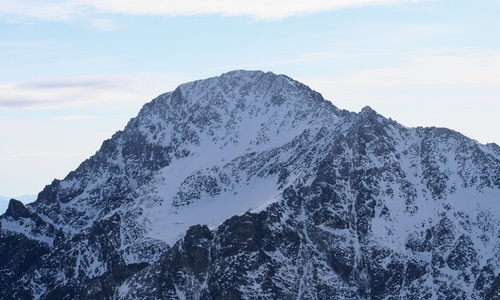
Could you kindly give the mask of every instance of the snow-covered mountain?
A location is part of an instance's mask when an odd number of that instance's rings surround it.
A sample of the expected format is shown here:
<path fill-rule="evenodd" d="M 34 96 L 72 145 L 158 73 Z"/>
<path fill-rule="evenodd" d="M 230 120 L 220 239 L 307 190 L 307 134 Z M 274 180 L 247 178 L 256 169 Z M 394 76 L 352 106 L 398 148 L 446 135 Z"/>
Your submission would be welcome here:
<path fill-rule="evenodd" d="M 338 109 L 316 92 L 286 76 L 260 72 L 235 71 L 216 77 L 184 84 L 146 104 L 125 129 L 104 142 L 100 150 L 62 180 L 55 180 L 40 193 L 36 202 L 25 206 L 20 202 L 11 200 L 7 213 L 1 217 L 0 299 L 401 299 L 495 299 L 500 297 L 500 211 L 500 147 L 494 144 L 483 145 L 449 129 L 439 128 L 408 128 L 378 114 L 367 106 L 359 114 Z"/>

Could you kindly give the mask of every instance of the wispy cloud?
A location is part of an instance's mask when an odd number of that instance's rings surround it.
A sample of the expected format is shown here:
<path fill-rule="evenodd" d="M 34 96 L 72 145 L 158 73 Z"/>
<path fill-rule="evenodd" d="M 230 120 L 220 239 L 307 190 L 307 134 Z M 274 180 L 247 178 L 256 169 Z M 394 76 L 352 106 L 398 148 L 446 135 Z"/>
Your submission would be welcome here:
<path fill-rule="evenodd" d="M 369 57 L 374 58 L 386 55 L 386 53 L 381 54 L 376 52 L 370 53 L 358 53 L 354 52 L 350 53 L 343 53 L 336 51 L 322 51 L 320 52 L 311 52 L 305 53 L 290 57 L 282 59 L 272 60 L 260 62 L 240 64 L 220 66 L 215 69 L 220 70 L 249 69 L 257 69 L 261 68 L 288 65 L 310 63 L 319 63 L 334 60 L 354 59 L 359 58 L 367 58 Z"/>
<path fill-rule="evenodd" d="M 247 16 L 256 19 L 280 19 L 292 16 L 315 13 L 335 9 L 339 9 L 359 6 L 415 2 L 407 0 L 322 0 L 299 1 L 279 0 L 270 1 L 266 0 L 216 0 L 212 1 L 198 0 L 187 1 L 173 0 L 159 0 L 129 1 L 109 0 L 105 1 L 95 0 L 85 0 L 89 5 L 101 11 L 106 12 L 133 14 L 146 14 L 171 16 L 182 15 L 215 14 L 229 16 Z"/>
<path fill-rule="evenodd" d="M 473 85 L 480 87 L 488 86 L 494 86 L 500 89 L 500 52 L 474 51 L 460 53 L 423 56 L 412 60 L 405 65 L 397 67 L 366 70 L 344 74 L 339 78 L 337 82 L 361 85 L 377 86 L 381 88 L 399 86 L 436 85 L 452 85 L 458 88 Z"/>
<path fill-rule="evenodd" d="M 20 16 L 27 18 L 43 19 L 57 21 L 69 20 L 74 18 L 84 10 L 84 7 L 73 1 L 68 1 L 54 0 L 46 1 L 22 0 L 7 0 L 1 2 L 0 9 L 0 13 L 9 15 Z"/>
<path fill-rule="evenodd" d="M 85 120 L 96 119 L 96 117 L 95 116 L 79 115 L 67 115 L 65 116 L 61 116 L 52 118 L 53 120 L 60 121 L 78 121 Z"/>
<path fill-rule="evenodd" d="M 73 78 L 62 78 L 38 80 L 0 85 L 0 108 L 40 108 L 69 107 L 89 105 L 111 105 L 115 104 L 126 105 L 138 101 L 137 97 L 140 94 L 144 84 L 138 80 L 127 77 L 75 77 Z M 146 99 L 141 99 L 139 101 L 143 101 Z"/>
<path fill-rule="evenodd" d="M 255 19 L 266 20 L 281 19 L 293 16 L 316 13 L 336 9 L 375 5 L 382 5 L 426 1 L 424 0 L 321 0 L 300 1 L 278 0 L 271 1 L 267 0 L 215 0 L 211 1 L 201 0 L 184 1 L 180 0 L 154 0 L 132 1 L 110 0 L 82 0 L 78 1 L 58 0 L 45 1 L 23 0 L 5 0 L 0 8 L 1 13 L 56 20 L 63 20 L 91 12 L 136 15 L 154 15 L 169 16 L 192 15 L 212 15 L 237 16 L 247 16 Z"/>
<path fill-rule="evenodd" d="M 53 89 L 76 88 L 87 88 L 102 89 L 115 88 L 121 86 L 123 79 L 111 78 L 82 77 L 78 77 L 74 78 L 63 78 L 51 79 L 35 80 L 27 82 L 19 83 L 18 86 L 23 88 L 34 89 Z"/>
<path fill-rule="evenodd" d="M 114 20 L 108 19 L 99 18 L 97 19 L 93 19 L 89 21 L 89 26 L 94 29 L 96 29 L 102 31 L 114 31 L 119 30 L 123 28 L 123 25 L 118 22 Z"/>
<path fill-rule="evenodd" d="M 0 156 L 0 161 L 4 161 L 21 160 L 33 158 L 64 158 L 77 157 L 81 157 L 82 155 L 81 153 L 77 153 L 57 152 L 25 152 L 27 153 L 9 154 Z"/>

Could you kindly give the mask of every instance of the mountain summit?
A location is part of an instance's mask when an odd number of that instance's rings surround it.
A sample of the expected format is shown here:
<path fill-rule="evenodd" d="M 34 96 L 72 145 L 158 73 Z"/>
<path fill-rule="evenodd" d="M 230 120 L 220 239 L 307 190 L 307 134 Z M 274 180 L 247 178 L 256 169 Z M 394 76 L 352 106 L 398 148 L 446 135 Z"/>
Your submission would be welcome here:
<path fill-rule="evenodd" d="M 452 130 L 441 128 L 408 128 L 380 115 L 367 106 L 359 113 L 340 110 L 310 88 L 286 76 L 256 71 L 234 71 L 216 77 L 184 84 L 146 104 L 124 129 L 102 144 L 101 149 L 62 180 L 55 180 L 42 191 L 35 202 L 25 206 L 19 201 L 11 200 L 8 210 L 0 219 L 0 277 L 0 299 L 497 299 L 500 295 L 500 215 L 498 208 L 500 197 L 500 147 L 494 144 L 482 145 Z"/>

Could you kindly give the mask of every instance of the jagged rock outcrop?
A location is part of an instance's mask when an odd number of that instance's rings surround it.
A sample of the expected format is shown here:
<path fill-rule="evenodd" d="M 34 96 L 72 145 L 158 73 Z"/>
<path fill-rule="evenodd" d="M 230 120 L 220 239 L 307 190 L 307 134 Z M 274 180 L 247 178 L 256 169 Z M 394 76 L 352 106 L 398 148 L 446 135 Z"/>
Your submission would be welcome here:
<path fill-rule="evenodd" d="M 217 77 L 185 84 L 147 104 L 126 127 L 104 143 L 99 151 L 62 180 L 55 180 L 40 193 L 36 202 L 26 206 L 14 200 L 0 220 L 0 251 L 13 258 L 0 260 L 0 299 L 425 299 L 494 299 L 499 296 L 500 250 L 500 215 L 497 208 L 500 197 L 500 147 L 494 144 L 482 145 L 452 130 L 441 128 L 408 128 L 378 114 L 368 106 L 358 113 L 340 110 L 306 86 L 285 76 L 260 72 L 234 71 Z"/>

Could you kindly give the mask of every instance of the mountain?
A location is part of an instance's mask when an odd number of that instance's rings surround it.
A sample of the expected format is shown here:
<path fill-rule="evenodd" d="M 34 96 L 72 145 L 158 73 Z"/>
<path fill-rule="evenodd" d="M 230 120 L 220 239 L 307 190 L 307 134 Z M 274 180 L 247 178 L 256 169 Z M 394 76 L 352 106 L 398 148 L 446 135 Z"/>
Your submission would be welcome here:
<path fill-rule="evenodd" d="M 40 192 L 35 202 L 25 205 L 13 199 L 0 221 L 0 299 L 499 299 L 500 295 L 500 147 L 495 144 L 483 145 L 452 130 L 443 128 L 409 128 L 382 116 L 367 106 L 359 114 L 339 109 L 310 88 L 286 76 L 256 71 L 234 71 L 216 77 L 184 84 L 146 104 L 124 129 L 105 141 L 97 152 L 62 180 L 55 180 Z"/>
<path fill-rule="evenodd" d="M 8 206 L 8 204 L 11 198 L 2 196 L 0 196 L 0 214 L 2 214 L 7 210 Z M 23 196 L 12 197 L 15 199 L 20 201 L 24 203 L 27 203 L 32 202 L 36 200 L 36 196 L 32 195 L 21 195 Z"/>

